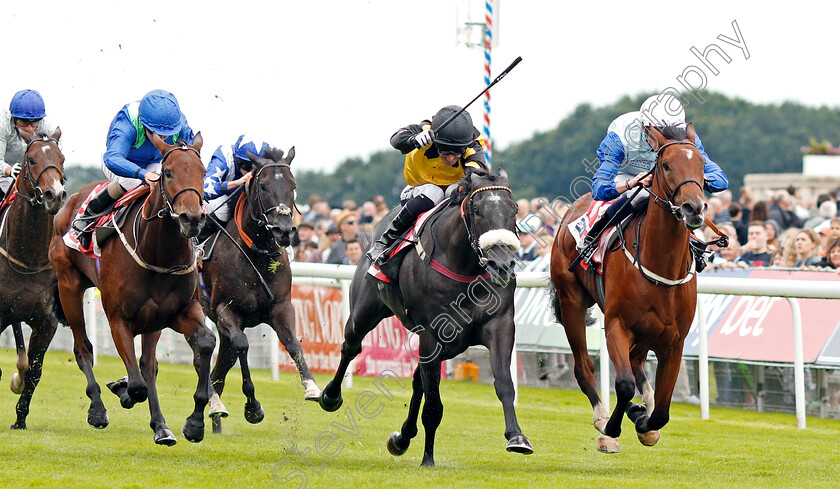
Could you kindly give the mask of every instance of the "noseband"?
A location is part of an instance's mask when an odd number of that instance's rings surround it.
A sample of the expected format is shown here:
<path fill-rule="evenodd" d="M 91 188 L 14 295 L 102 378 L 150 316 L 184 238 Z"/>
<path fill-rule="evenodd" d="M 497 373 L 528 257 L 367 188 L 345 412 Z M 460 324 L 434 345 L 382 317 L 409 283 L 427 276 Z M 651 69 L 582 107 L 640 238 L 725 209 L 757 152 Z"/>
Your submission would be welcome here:
<path fill-rule="evenodd" d="M 183 188 L 170 197 L 166 188 L 165 179 L 162 174 L 159 181 L 160 193 L 165 205 L 157 214 L 145 220 L 151 220 L 157 218 L 162 218 L 166 216 L 167 212 L 172 218 L 177 219 L 178 215 L 175 212 L 173 206 L 174 202 L 180 194 L 189 191 L 195 192 L 199 196 L 200 202 L 204 202 L 205 198 L 203 191 L 200 191 L 194 187 L 187 187 Z M 181 150 L 194 152 L 200 160 L 200 153 L 195 149 L 189 146 L 185 142 L 180 141 L 178 146 L 172 148 L 165 153 L 161 161 L 161 166 L 165 162 L 168 156 L 175 151 Z"/>
<path fill-rule="evenodd" d="M 682 220 L 682 212 L 679 206 L 675 206 L 673 202 L 677 192 L 684 184 L 695 183 L 703 191 L 703 184 L 696 179 L 692 178 L 685 179 L 680 182 L 673 189 L 670 189 L 660 169 L 662 153 L 665 148 L 674 145 L 690 145 L 696 149 L 696 145 L 692 142 L 688 141 L 671 141 L 658 148 L 657 153 L 657 157 L 654 169 L 654 173 L 661 186 L 666 194 L 664 198 L 657 195 L 650 188 L 650 193 L 653 197 L 655 202 L 671 212 L 678 220 Z"/>
<path fill-rule="evenodd" d="M 52 142 L 58 144 L 58 141 L 45 135 L 31 140 L 28 144 L 24 153 L 22 168 L 22 172 L 26 181 L 32 189 L 32 197 L 17 193 L 23 198 L 28 201 L 30 205 L 35 206 L 44 204 L 44 194 L 42 189 L 38 186 L 38 182 L 47 170 L 54 169 L 58 172 L 62 185 L 66 182 L 66 179 L 63 170 L 54 164 L 47 165 L 38 173 L 37 177 L 32 177 L 29 153 L 33 144 L 37 142 L 43 142 L 47 143 Z"/>
<path fill-rule="evenodd" d="M 484 268 L 489 260 L 484 255 L 484 250 L 480 247 L 478 237 L 475 232 L 474 227 L 474 223 L 475 205 L 473 200 L 474 196 L 480 192 L 491 190 L 503 190 L 512 194 L 510 187 L 499 185 L 492 185 L 479 188 L 472 191 L 461 203 L 460 210 L 461 216 L 465 226 L 470 244 L 479 257 L 479 265 Z"/>
<path fill-rule="evenodd" d="M 269 222 L 268 213 L 275 212 L 282 216 L 292 216 L 292 211 L 286 204 L 282 203 L 266 209 L 263 200 L 263 195 L 260 191 L 258 183 L 255 183 L 256 187 L 256 212 L 254 205 L 249 206 L 249 211 L 250 217 L 260 226 L 270 231 L 275 227 Z M 290 165 L 285 163 L 271 163 L 263 166 L 253 175 L 253 180 L 257 182 L 262 171 L 270 167 L 287 168 L 291 173 Z M 245 189 L 246 195 L 246 199 L 251 203 L 251 194 L 250 185 L 246 185 Z"/>

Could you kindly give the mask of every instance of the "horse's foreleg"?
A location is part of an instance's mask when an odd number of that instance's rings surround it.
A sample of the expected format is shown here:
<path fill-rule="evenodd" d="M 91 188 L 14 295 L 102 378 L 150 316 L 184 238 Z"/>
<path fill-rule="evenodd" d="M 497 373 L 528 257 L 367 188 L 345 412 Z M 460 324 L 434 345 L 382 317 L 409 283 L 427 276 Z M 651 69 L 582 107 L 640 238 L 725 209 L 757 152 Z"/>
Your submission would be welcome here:
<path fill-rule="evenodd" d="M 198 301 L 194 301 L 187 306 L 188 310 L 174 322 L 172 329 L 184 335 L 194 354 L 194 366 L 198 375 L 198 381 L 194 399 L 195 405 L 193 413 L 188 417 L 183 428 L 182 432 L 187 440 L 193 442 L 200 442 L 204 436 L 204 409 L 210 398 L 212 389 L 210 383 L 210 368 L 211 358 L 216 342 L 215 336 L 210 329 L 205 326 L 204 313 Z"/>
<path fill-rule="evenodd" d="M 16 394 L 21 394 L 23 387 L 23 380 L 30 367 L 30 364 L 26 354 L 26 348 L 22 328 L 22 323 L 16 322 L 11 325 L 15 342 L 17 358 L 16 363 L 17 373 L 13 374 L 10 380 L 10 389 Z"/>
<path fill-rule="evenodd" d="M 603 434 L 598 441 L 598 450 L 607 453 L 615 453 L 621 449 L 617 439 L 621 432 L 621 425 L 625 411 L 630 404 L 635 394 L 635 381 L 630 364 L 629 353 L 631 346 L 631 339 L 630 334 L 624 327 L 618 319 L 612 318 L 606 329 L 606 335 L 608 351 L 616 372 L 615 386 L 616 396 L 616 404 L 612 414 L 605 427 Z"/>
<path fill-rule="evenodd" d="M 148 387 L 141 373 L 135 353 L 134 336 L 131 326 L 125 318 L 117 316 L 109 317 L 112 336 L 116 349 L 124 364 L 128 376 L 127 383 L 127 390 L 128 398 L 124 397 L 125 392 L 122 393 L 112 387 L 112 391 L 121 398 L 121 404 L 126 408 L 130 408 L 136 403 L 140 403 L 146 401 L 148 394 Z"/>
<path fill-rule="evenodd" d="M 156 347 L 161 333 L 159 331 L 152 333 L 142 335 L 142 351 L 139 365 L 140 371 L 147 387 L 149 408 L 150 412 L 150 426 L 154 433 L 154 440 L 156 444 L 168 446 L 174 445 L 177 441 L 174 435 L 167 427 L 160 406 L 156 388 L 156 379 L 158 371 L 158 363 L 156 359 Z"/>
<path fill-rule="evenodd" d="M 421 376 L 425 400 L 421 417 L 425 433 L 425 442 L 424 453 L 421 466 L 434 466 L 434 444 L 436 431 L 441 422 L 443 414 L 443 405 L 441 401 L 439 392 L 441 363 L 439 356 L 434 354 L 437 341 L 428 333 L 420 335 L 420 347 L 419 351 L 420 357 L 424 359 L 417 368 L 421 370 Z"/>
<path fill-rule="evenodd" d="M 654 390 L 647 378 L 644 369 L 645 362 L 647 358 L 648 350 L 635 345 L 631 348 L 630 355 L 630 362 L 638 391 L 641 395 L 643 402 L 648 414 L 652 413 L 654 406 Z"/>
<path fill-rule="evenodd" d="M 494 378 L 494 383 L 496 394 L 502 404 L 505 420 L 505 437 L 508 441 L 506 448 L 508 451 L 526 454 L 533 454 L 533 448 L 527 438 L 522 433 L 516 415 L 514 406 L 515 390 L 511 376 L 510 368 L 514 338 L 514 330 L 512 314 L 488 322 L 484 328 L 487 336 L 485 343 L 490 353 L 490 362 Z"/>
<path fill-rule="evenodd" d="M 415 370 L 412 383 L 412 396 L 409 405 L 408 415 L 399 432 L 395 432 L 390 435 L 386 444 L 389 451 L 392 455 L 399 456 L 405 453 L 409 447 L 411 441 L 418 433 L 417 422 L 421 403 L 423 396 L 422 374 L 419 365 Z"/>
<path fill-rule="evenodd" d="M 265 414 L 260 402 L 256 399 L 254 385 L 250 373 L 248 362 L 248 356 L 249 344 L 247 336 L 239 328 L 235 327 L 231 329 L 231 341 L 232 347 L 239 360 L 242 379 L 242 391 L 246 398 L 244 413 L 245 418 L 249 423 L 256 424 L 260 422 L 264 419 Z"/>
<path fill-rule="evenodd" d="M 666 353 L 657 352 L 657 358 L 655 403 L 653 411 L 649 416 L 646 411 L 628 412 L 628 416 L 634 423 L 640 441 L 647 446 L 654 446 L 659 440 L 659 430 L 668 423 L 671 398 L 679 371 L 681 362 L 683 344 L 681 343 Z"/>
<path fill-rule="evenodd" d="M 219 337 L 219 348 L 215 365 L 210 375 L 210 380 L 213 390 L 209 402 L 210 408 L 208 414 L 213 420 L 214 432 L 221 432 L 221 417 L 228 417 L 228 412 L 220 398 L 224 391 L 226 376 L 235 363 L 237 358 L 231 343 L 231 339 L 230 326 L 223 320 L 217 316 L 216 324 Z"/>
<path fill-rule="evenodd" d="M 295 335 L 294 327 L 295 323 L 294 316 L 294 309 L 290 301 L 286 301 L 281 303 L 278 310 L 270 324 L 278 336 L 279 340 L 283 345 L 296 365 L 301 377 L 301 382 L 305 390 L 304 395 L 305 400 L 317 401 L 321 391 L 315 383 L 314 378 L 305 361 L 303 350 L 298 340 Z"/>
<path fill-rule="evenodd" d="M 54 319 L 42 320 L 40 326 L 33 328 L 30 338 L 29 353 L 27 361 L 29 367 L 23 376 L 22 391 L 16 407 L 17 420 L 11 429 L 25 429 L 31 400 L 35 390 L 41 378 L 44 356 L 56 332 L 57 324 Z"/>

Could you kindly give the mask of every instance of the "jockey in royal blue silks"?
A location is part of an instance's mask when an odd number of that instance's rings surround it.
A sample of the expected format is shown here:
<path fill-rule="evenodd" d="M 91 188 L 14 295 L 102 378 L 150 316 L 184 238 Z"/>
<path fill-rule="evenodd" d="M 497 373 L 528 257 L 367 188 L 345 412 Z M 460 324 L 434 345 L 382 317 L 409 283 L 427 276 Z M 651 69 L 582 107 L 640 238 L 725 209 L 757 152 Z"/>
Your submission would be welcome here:
<path fill-rule="evenodd" d="M 186 120 L 174 95 L 164 90 L 152 90 L 139 101 L 127 104 L 118 112 L 110 125 L 106 143 L 106 151 L 103 156 L 103 172 L 111 182 L 106 189 L 91 199 L 83 215 L 74 220 L 71 227 L 77 233 L 80 248 L 89 249 L 93 222 L 126 192 L 137 187 L 144 182 L 149 183 L 159 180 L 162 156 L 146 134 L 146 130 L 157 134 L 170 144 L 181 141 L 192 145 L 194 135 Z"/>
<path fill-rule="evenodd" d="M 685 127 L 685 110 L 678 99 L 667 92 L 647 98 L 638 111 L 630 112 L 617 117 L 608 128 L 607 134 L 596 151 L 601 165 L 593 177 L 592 195 L 594 200 L 609 201 L 615 199 L 606 212 L 592 227 L 578 246 L 582 262 L 588 264 L 597 247 L 598 240 L 608 221 L 617 223 L 638 210 L 645 208 L 651 194 L 644 188 L 635 195 L 629 205 L 624 205 L 630 198 L 626 191 L 640 185 L 648 187 L 652 180 L 652 175 L 645 176 L 655 165 L 657 154 L 650 146 L 644 133 L 643 126 L 653 126 L 661 130 L 667 126 Z M 706 153 L 699 136 L 695 136 L 695 144 L 705 161 L 704 169 L 705 189 L 711 192 L 719 192 L 728 189 L 728 179 L 722 170 Z"/>
<path fill-rule="evenodd" d="M 41 94 L 35 90 L 22 90 L 14 94 L 10 103 L 9 112 L 0 111 L 0 200 L 5 196 L 20 171 L 27 144 L 21 136 L 22 132 L 31 137 L 38 131 L 51 136 L 57 127 L 46 118 L 45 104 Z"/>
<path fill-rule="evenodd" d="M 204 193 L 208 201 L 208 209 L 220 222 L 227 222 L 231 215 L 231 205 L 222 205 L 236 203 L 229 201 L 228 196 L 233 193 L 236 189 L 246 183 L 249 175 L 252 171 L 253 165 L 248 156 L 248 152 L 258 157 L 265 157 L 266 151 L 270 149 L 270 145 L 261 139 L 242 134 L 233 145 L 220 145 L 213 154 L 207 168 L 204 179 Z"/>

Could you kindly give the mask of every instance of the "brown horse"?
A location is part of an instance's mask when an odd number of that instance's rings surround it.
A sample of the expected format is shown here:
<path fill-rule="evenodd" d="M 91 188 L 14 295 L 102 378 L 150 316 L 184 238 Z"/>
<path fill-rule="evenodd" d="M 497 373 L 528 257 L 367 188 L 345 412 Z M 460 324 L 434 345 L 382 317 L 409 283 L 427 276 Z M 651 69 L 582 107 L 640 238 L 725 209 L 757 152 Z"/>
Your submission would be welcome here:
<path fill-rule="evenodd" d="M 58 145 L 61 132 L 58 127 L 52 135 L 39 133 L 31 137 L 21 131 L 21 136 L 27 144 L 20 173 L 5 200 L 7 204 L 0 215 L 0 284 L 0 332 L 12 323 L 18 352 L 17 371 L 11 378 L 11 389 L 21 396 L 17 404 L 17 419 L 12 429 L 25 429 L 31 399 L 41 376 L 44 355 L 56 331 L 57 325 L 63 316 L 57 294 L 54 270 L 48 260 L 48 247 L 52 235 L 53 217 L 61 208 L 66 199 L 64 187 L 64 157 Z M 25 321 L 32 329 L 27 358 L 20 322 Z"/>
<path fill-rule="evenodd" d="M 226 375 L 238 358 L 242 375 L 242 390 L 246 397 L 245 417 L 248 422 L 259 423 L 264 417 L 264 411 L 256 397 L 248 365 L 248 341 L 243 329 L 267 323 L 276 333 L 298 368 L 306 400 L 317 400 L 320 392 L 306 363 L 301 346 L 295 335 L 294 309 L 291 302 L 291 273 L 286 247 L 291 245 L 295 230 L 292 219 L 296 183 L 290 166 L 296 152 L 293 146 L 286 157 L 282 150 L 274 148 L 268 151 L 265 158 L 249 155 L 253 164 L 253 176 L 246 185 L 244 194 L 240 195 L 233 218 L 227 223 L 225 236 L 219 236 L 211 257 L 204 265 L 202 273 L 210 301 L 202 300 L 207 316 L 216 323 L 220 338 L 220 350 L 210 378 L 215 391 L 211 398 L 209 415 L 214 421 L 214 432 L 221 429 L 221 417 L 227 416 L 227 412 L 219 397 L 223 393 Z"/>
<path fill-rule="evenodd" d="M 696 132 L 690 123 L 685 130 L 670 127 L 663 130 L 667 137 L 654 128 L 645 131 L 651 148 L 658 148 L 646 215 L 635 217 L 619 236 L 620 243 L 606 253 L 603 263 L 603 290 L 598 283 L 601 279 L 593 269 L 569 268 L 577 254 L 575 241 L 567 226 L 586 211 L 591 201 L 589 194 L 579 199 L 563 220 L 552 249 L 551 278 L 557 294 L 553 298 L 557 318 L 564 326 L 575 360 L 574 372 L 580 388 L 589 399 L 594 410 L 594 426 L 603 434 L 599 437 L 598 450 L 609 453 L 620 451 L 619 436 L 624 412 L 633 421 L 640 441 L 650 447 L 658 441 L 660 429 L 668 422 L 671 397 L 680 366 L 684 340 L 688 332 L 694 315 L 697 296 L 694 262 L 689 249 L 689 233 L 702 225 L 707 207 L 703 191 L 703 157 L 694 145 Z M 585 336 L 585 312 L 595 302 L 604 312 L 607 347 L 616 372 L 615 386 L 617 401 L 612 417 L 601 402 L 596 388 L 592 362 L 587 351 Z M 652 350 L 658 359 L 654 393 L 642 369 L 647 353 Z M 637 386 L 642 395 L 643 405 L 631 403 Z"/>
<path fill-rule="evenodd" d="M 92 368 L 92 354 L 84 323 L 82 296 L 86 289 L 95 286 L 100 288 L 103 308 L 110 324 L 113 340 L 128 372 L 126 399 L 121 399 L 124 408 L 148 398 L 154 439 L 157 444 L 174 445 L 177 439 L 167 427 L 158 402 L 155 382 L 157 373 L 156 346 L 162 328 L 168 327 L 184 335 L 194 353 L 194 365 L 198 374 L 198 385 L 194 395 L 195 407 L 181 431 L 190 442 L 202 441 L 204 433 L 203 411 L 210 396 L 209 376 L 211 355 L 215 346 L 215 337 L 203 322 L 205 318 L 196 293 L 198 278 L 195 251 L 189 238 L 197 235 L 205 219 L 202 208 L 204 167 L 199 156 L 202 140 L 200 132 L 191 147 L 185 144 L 169 145 L 153 133 L 149 136 L 163 156 L 160 180 L 153 185 L 143 206 L 136 204 L 128 211 L 120 238 L 106 241 L 102 248 L 100 265 L 94 260 L 65 246 L 62 237 L 68 229 L 78 208 L 97 183 L 88 185 L 72 197 L 56 218 L 55 230 L 50 249 L 50 259 L 56 270 L 61 301 L 74 336 L 74 351 L 78 365 L 87 377 L 87 394 L 91 400 L 87 422 L 95 428 L 105 428 L 109 421 Z M 139 366 L 134 352 L 134 338 L 142 334 L 142 351 Z"/>

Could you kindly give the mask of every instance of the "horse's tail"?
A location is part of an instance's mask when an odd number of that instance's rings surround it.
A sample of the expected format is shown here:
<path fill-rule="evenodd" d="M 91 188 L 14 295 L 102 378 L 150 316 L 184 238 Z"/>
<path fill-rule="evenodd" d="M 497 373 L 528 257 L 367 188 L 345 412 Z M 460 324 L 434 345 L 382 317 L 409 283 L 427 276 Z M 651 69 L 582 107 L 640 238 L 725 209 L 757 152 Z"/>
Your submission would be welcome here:
<path fill-rule="evenodd" d="M 559 324 L 562 324 L 561 306 L 555 285 L 551 283 L 548 290 L 550 302 L 555 321 Z"/>
<path fill-rule="evenodd" d="M 60 300 L 58 283 L 58 279 L 54 276 L 52 280 L 51 286 L 51 290 L 53 297 L 53 312 L 59 322 L 65 325 L 67 324 L 67 319 Z"/>

